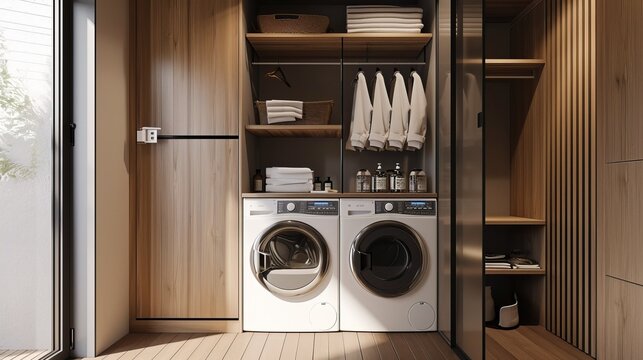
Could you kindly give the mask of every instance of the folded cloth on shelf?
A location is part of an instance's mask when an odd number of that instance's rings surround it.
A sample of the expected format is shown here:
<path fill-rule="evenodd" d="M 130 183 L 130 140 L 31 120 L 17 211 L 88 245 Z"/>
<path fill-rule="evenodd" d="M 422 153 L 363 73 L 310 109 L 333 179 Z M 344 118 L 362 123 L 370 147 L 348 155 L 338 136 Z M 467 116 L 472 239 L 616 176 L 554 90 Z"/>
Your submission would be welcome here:
<path fill-rule="evenodd" d="M 396 13 L 423 13 L 423 8 L 417 7 L 403 7 L 391 5 L 348 5 L 347 8 L 347 14 L 366 13 L 381 13 L 385 12 Z"/>
<path fill-rule="evenodd" d="M 266 169 L 266 178 L 275 178 L 298 179 L 312 179 L 313 172 L 310 168 L 286 167 L 270 167 Z"/>
<path fill-rule="evenodd" d="M 373 24 L 377 25 L 385 23 L 387 24 L 404 25 L 413 25 L 422 24 L 421 17 L 413 18 L 386 17 L 385 17 L 370 17 L 366 18 L 362 18 L 348 19 L 347 24 L 350 25 L 358 25 Z"/>
<path fill-rule="evenodd" d="M 360 71 L 357 75 L 357 78 L 354 90 L 353 105 L 349 137 L 346 147 L 347 150 L 359 151 L 365 149 L 370 130 L 373 107 L 371 102 L 367 84 L 364 74 Z"/>
<path fill-rule="evenodd" d="M 357 24 L 353 24 L 349 22 L 347 25 L 347 30 L 374 29 L 397 29 L 402 30 L 406 29 L 411 30 L 420 30 L 425 26 L 421 23 L 405 24 L 385 23 L 373 24 L 375 23 Z"/>
<path fill-rule="evenodd" d="M 518 269 L 539 269 L 541 268 L 540 265 L 536 264 L 532 265 L 525 265 L 515 264 L 514 267 Z"/>
<path fill-rule="evenodd" d="M 266 192 L 289 192 L 287 193 L 294 192 L 311 192 L 313 189 L 313 183 L 302 184 L 282 185 L 266 185 Z"/>
<path fill-rule="evenodd" d="M 347 33 L 421 33 L 421 29 L 410 29 L 388 28 L 365 28 L 363 29 L 349 29 L 348 28 Z"/>
<path fill-rule="evenodd" d="M 347 13 L 347 21 L 360 20 L 365 19 L 384 18 L 407 19 L 418 20 L 422 20 L 422 13 L 405 13 L 383 12 L 379 12 L 375 13 Z"/>
<path fill-rule="evenodd" d="M 368 148 L 369 150 L 378 151 L 384 148 L 386 140 L 388 136 L 391 114 L 391 107 L 384 78 L 381 72 L 376 72 L 375 86 L 373 100 L 373 112 L 370 131 L 368 139 L 369 143 Z"/>
<path fill-rule="evenodd" d="M 422 148 L 425 141 L 425 137 L 427 128 L 427 100 L 422 80 L 417 72 L 413 71 L 411 75 L 413 83 L 410 103 L 411 111 L 410 109 L 409 125 L 407 139 L 407 148 L 410 150 L 418 150 Z"/>
<path fill-rule="evenodd" d="M 408 130 L 410 108 L 410 104 L 404 79 L 400 72 L 396 71 L 394 75 L 394 80 L 392 100 L 392 108 L 390 125 L 387 142 L 387 150 L 402 151 L 405 143 Z"/>
<path fill-rule="evenodd" d="M 312 179 L 296 178 L 267 178 L 266 181 L 266 185 L 286 185 L 307 184 L 311 184 L 313 183 Z"/>
<path fill-rule="evenodd" d="M 267 118 L 268 125 L 269 124 L 284 122 L 292 122 L 303 118 L 303 101 L 283 100 L 266 100 Z"/>

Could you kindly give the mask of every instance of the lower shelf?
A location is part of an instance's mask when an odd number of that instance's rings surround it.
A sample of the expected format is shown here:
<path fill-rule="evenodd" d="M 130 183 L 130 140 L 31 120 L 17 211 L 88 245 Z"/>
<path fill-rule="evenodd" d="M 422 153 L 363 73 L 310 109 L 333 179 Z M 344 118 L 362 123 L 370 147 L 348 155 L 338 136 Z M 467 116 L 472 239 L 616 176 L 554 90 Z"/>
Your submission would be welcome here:
<path fill-rule="evenodd" d="M 546 275 L 546 269 L 485 269 L 485 275 L 508 275 L 512 276 L 521 275 L 537 275 L 542 276 Z"/>
<path fill-rule="evenodd" d="M 341 125 L 246 125 L 246 131 L 254 135 L 262 137 L 295 137 L 304 138 L 308 137 L 327 138 L 341 138 L 342 134 L 342 129 Z"/>

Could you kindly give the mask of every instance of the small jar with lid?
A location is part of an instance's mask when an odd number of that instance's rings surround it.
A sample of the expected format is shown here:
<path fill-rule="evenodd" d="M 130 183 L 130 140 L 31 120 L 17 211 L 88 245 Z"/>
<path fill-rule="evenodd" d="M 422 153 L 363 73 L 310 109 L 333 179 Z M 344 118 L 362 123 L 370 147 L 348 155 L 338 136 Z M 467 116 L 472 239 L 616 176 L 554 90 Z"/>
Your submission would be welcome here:
<path fill-rule="evenodd" d="M 361 169 L 357 172 L 356 177 L 356 192 L 371 192 L 371 187 L 372 177 L 370 172 L 366 169 Z"/>

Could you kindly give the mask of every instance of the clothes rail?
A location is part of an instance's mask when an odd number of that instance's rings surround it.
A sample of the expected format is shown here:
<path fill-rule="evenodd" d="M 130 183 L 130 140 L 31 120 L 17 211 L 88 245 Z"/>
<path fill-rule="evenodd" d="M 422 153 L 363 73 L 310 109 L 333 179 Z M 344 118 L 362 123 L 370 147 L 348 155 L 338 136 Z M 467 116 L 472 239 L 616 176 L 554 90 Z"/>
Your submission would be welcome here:
<path fill-rule="evenodd" d="M 157 140 L 207 140 L 228 139 L 239 139 L 239 135 L 159 135 Z"/>

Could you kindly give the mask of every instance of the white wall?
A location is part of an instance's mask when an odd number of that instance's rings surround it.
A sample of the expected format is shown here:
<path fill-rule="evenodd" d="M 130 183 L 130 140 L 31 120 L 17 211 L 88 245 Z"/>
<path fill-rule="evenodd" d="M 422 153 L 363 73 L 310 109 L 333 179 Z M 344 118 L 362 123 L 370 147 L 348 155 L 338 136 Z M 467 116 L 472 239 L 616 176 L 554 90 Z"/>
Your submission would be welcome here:
<path fill-rule="evenodd" d="M 130 78 L 129 67 L 130 58 L 129 47 L 129 10 L 130 2 L 126 0 L 97 0 L 96 9 L 96 138 L 96 352 L 100 353 L 120 338 L 128 333 L 129 325 L 129 171 L 136 171 L 129 168 L 128 135 L 129 85 Z"/>

